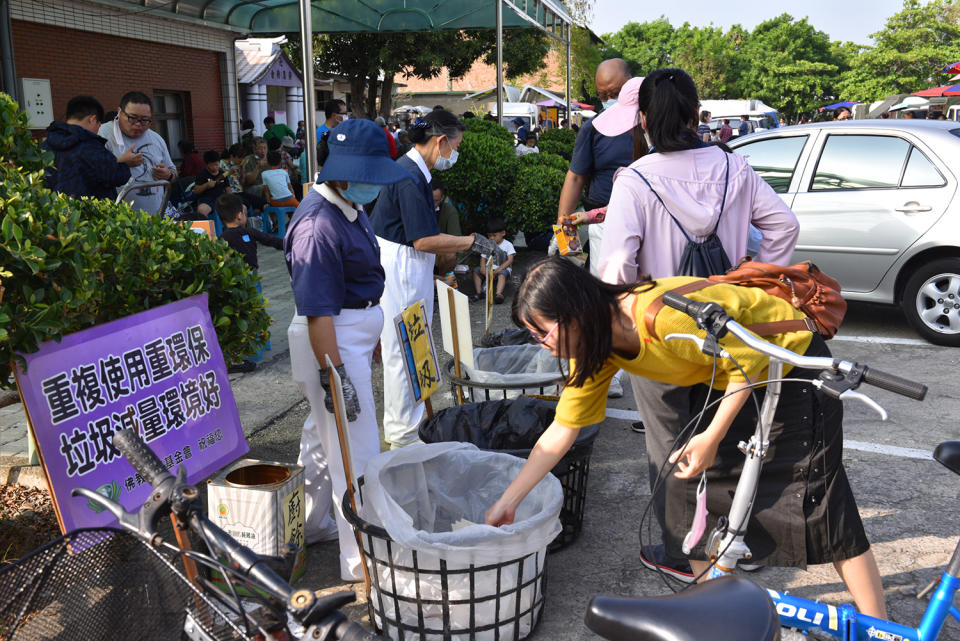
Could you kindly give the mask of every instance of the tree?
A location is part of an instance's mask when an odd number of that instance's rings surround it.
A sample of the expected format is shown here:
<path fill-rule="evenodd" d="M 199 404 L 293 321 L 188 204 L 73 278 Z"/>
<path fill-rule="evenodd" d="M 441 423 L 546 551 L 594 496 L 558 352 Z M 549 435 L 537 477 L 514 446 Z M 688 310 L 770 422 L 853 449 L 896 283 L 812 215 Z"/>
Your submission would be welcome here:
<path fill-rule="evenodd" d="M 674 29 L 666 18 L 662 16 L 657 21 L 640 23 L 632 22 L 628 23 L 615 34 L 605 34 L 604 39 L 607 46 L 605 58 L 620 57 L 626 60 L 635 74 L 645 75 L 656 69 L 673 66 L 673 39 Z"/>
<path fill-rule="evenodd" d="M 737 59 L 734 42 L 723 34 L 721 29 L 712 26 L 703 28 L 693 27 L 686 23 L 674 31 L 671 43 L 673 65 L 687 71 L 695 81 L 701 99 L 735 98 L 735 73 L 740 65 L 734 66 Z"/>
<path fill-rule="evenodd" d="M 867 101 L 881 99 L 892 93 L 909 93 L 940 84 L 947 76 L 937 74 L 937 69 L 960 59 L 960 3 L 955 0 L 934 0 L 924 5 L 918 0 L 905 0 L 902 10 L 888 19 L 884 29 L 871 35 L 874 44 L 860 53 L 844 74 L 839 85 L 845 98 Z"/>

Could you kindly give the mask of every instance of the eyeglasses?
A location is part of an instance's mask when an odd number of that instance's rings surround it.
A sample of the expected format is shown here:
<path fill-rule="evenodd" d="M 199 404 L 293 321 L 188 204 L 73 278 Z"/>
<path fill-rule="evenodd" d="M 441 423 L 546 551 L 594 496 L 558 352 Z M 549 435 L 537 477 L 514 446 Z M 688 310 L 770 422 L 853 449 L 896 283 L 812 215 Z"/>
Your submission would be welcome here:
<path fill-rule="evenodd" d="M 546 334 L 541 337 L 536 334 L 537 333 L 531 332 L 531 333 L 536 341 L 541 344 L 546 344 L 547 342 L 560 325 L 558 320 L 553 326 Z"/>
<path fill-rule="evenodd" d="M 152 124 L 153 120 L 152 118 L 144 118 L 131 115 L 124 111 L 120 111 L 132 125 L 137 125 L 148 126 Z"/>

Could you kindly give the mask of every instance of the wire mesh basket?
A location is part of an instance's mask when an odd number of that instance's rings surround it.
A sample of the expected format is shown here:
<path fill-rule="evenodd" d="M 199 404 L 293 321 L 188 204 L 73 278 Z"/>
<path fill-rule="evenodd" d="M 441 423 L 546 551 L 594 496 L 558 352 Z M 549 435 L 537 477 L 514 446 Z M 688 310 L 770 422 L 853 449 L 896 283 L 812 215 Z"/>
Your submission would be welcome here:
<path fill-rule="evenodd" d="M 455 363 L 452 358 L 446 364 L 446 378 L 450 383 L 453 396 L 457 404 L 472 402 L 476 402 L 514 398 L 522 395 L 549 401 L 555 401 L 559 399 L 559 390 L 565 379 L 562 375 L 558 375 L 557 379 L 549 382 L 521 383 L 507 383 L 503 382 L 489 383 L 472 380 L 465 372 L 460 378 L 455 373 Z"/>
<path fill-rule="evenodd" d="M 249 638 L 211 600 L 192 585 L 181 571 L 179 556 L 166 550 L 160 550 L 124 531 L 106 528 L 76 530 L 36 550 L 24 558 L 0 567 L 0 638 L 11 641 L 76 640 L 177 641 L 184 637 L 220 641 Z"/>
<path fill-rule="evenodd" d="M 384 528 L 367 522 L 354 512 L 345 493 L 342 504 L 344 515 L 358 534 L 362 553 L 370 575 L 371 589 L 368 605 L 370 619 L 378 632 L 397 641 L 522 641 L 533 632 L 543 612 L 546 569 L 546 550 L 541 550 L 519 558 L 483 565 L 450 562 L 418 552 L 394 541 Z M 362 495 L 363 477 L 357 481 Z"/>

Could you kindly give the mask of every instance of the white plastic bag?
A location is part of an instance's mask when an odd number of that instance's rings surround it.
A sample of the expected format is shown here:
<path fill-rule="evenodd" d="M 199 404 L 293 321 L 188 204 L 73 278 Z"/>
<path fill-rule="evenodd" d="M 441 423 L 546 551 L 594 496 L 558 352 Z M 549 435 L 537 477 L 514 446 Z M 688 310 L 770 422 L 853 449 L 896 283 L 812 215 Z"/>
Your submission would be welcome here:
<path fill-rule="evenodd" d="M 561 532 L 561 524 L 558 518 L 563 500 L 562 487 L 556 477 L 550 474 L 534 487 L 517 509 L 515 523 L 497 528 L 484 524 L 485 513 L 518 474 L 525 461 L 509 454 L 482 451 L 470 443 L 443 442 L 418 445 L 384 452 L 370 460 L 365 469 L 361 518 L 369 523 L 383 527 L 394 541 L 417 552 L 457 563 L 484 565 L 520 558 L 542 549 Z M 476 523 L 452 532 L 452 524 L 462 519 Z"/>
<path fill-rule="evenodd" d="M 464 369 L 470 380 L 481 383 L 525 388 L 506 393 L 508 398 L 512 398 L 532 389 L 538 392 L 540 387 L 544 387 L 543 394 L 559 394 L 560 386 L 555 384 L 564 378 L 564 374 L 559 370 L 557 358 L 547 350 L 536 344 L 522 344 L 483 348 L 475 348 L 474 353 L 474 368 L 464 364 Z M 563 360 L 563 367 L 567 368 L 567 363 Z"/>

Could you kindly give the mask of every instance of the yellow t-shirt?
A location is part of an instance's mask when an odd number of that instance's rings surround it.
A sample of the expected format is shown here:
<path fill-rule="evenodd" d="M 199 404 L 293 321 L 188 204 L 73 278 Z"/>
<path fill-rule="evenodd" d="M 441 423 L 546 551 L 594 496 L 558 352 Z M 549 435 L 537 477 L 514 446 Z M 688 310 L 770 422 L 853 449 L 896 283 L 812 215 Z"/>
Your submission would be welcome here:
<path fill-rule="evenodd" d="M 604 419 L 609 382 L 619 369 L 638 376 L 678 386 L 709 384 L 713 370 L 713 357 L 702 353 L 693 341 L 681 340 L 664 341 L 664 337 L 672 333 L 705 334 L 688 315 L 665 305 L 655 317 L 656 338 L 647 333 L 644 321 L 644 313 L 649 304 L 664 292 L 698 279 L 693 277 L 658 278 L 655 288 L 638 293 L 634 313 L 635 321 L 642 346 L 640 352 L 632 359 L 612 353 L 602 368 L 581 387 L 568 386 L 563 388 L 554 419 L 564 426 L 575 428 L 596 424 Z M 805 318 L 804 314 L 784 300 L 768 294 L 761 289 L 719 283 L 686 295 L 692 300 L 717 302 L 735 320 L 745 326 L 757 323 Z M 731 359 L 736 360 L 751 379 L 765 380 L 768 358 L 750 348 L 730 333 L 719 341 L 732 358 L 718 359 L 714 388 L 724 390 L 730 382 L 742 382 L 746 379 Z M 811 343 L 812 332 L 800 331 L 766 337 L 770 342 L 802 355 Z M 570 359 L 570 371 L 576 371 L 576 360 Z"/>

